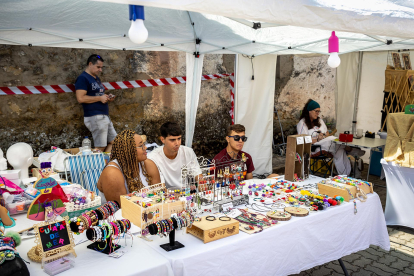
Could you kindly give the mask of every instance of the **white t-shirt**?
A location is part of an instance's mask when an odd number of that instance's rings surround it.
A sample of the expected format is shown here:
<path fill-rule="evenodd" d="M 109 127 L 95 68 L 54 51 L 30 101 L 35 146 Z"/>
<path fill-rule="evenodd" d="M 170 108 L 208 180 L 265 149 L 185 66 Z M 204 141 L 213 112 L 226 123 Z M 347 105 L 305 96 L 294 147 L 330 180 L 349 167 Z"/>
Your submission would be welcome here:
<path fill-rule="evenodd" d="M 154 162 L 157 166 L 159 170 L 161 175 L 164 179 L 165 184 L 167 188 L 181 188 L 181 168 L 189 163 L 194 160 L 197 167 L 196 174 L 201 174 L 201 170 L 198 165 L 197 158 L 194 152 L 191 148 L 181 145 L 179 149 L 178 153 L 175 159 L 170 159 L 166 157 L 163 150 L 164 146 L 155 149 L 149 154 L 148 158 Z"/>
<path fill-rule="evenodd" d="M 313 139 L 317 138 L 318 134 L 313 132 L 319 131 L 322 133 L 326 134 L 327 130 L 327 128 L 324 122 L 321 118 L 319 120 L 321 124 L 321 127 L 314 126 L 312 129 L 308 129 L 307 124 L 306 126 L 305 120 L 306 119 L 302 118 L 297 125 L 297 130 L 298 134 L 307 134 L 312 136 L 312 140 Z"/>

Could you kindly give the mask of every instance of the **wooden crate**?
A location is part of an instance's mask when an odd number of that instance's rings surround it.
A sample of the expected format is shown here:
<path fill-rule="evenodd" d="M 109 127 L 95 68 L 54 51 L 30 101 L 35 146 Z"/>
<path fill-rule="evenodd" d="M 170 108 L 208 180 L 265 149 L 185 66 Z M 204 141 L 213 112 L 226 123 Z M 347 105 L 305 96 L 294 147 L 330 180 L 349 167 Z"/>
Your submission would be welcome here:
<path fill-rule="evenodd" d="M 320 195 L 321 194 L 328 195 L 329 197 L 333 197 L 334 195 L 341 196 L 345 199 L 344 200 L 348 202 L 352 199 L 349 194 L 347 190 L 320 183 L 318 183 L 318 187 Z M 361 190 L 363 190 L 366 194 L 371 193 L 373 193 L 373 189 L 371 184 L 371 186 L 367 185 L 364 184 L 359 186 Z M 355 198 L 356 197 L 357 189 L 355 186 L 350 185 L 342 184 L 342 186 L 348 188 L 351 193 L 354 197 Z"/>
<path fill-rule="evenodd" d="M 200 222 L 194 222 L 191 228 L 187 228 L 187 233 L 189 233 L 200 239 L 205 243 L 206 243 L 227 237 L 234 235 L 239 233 L 239 222 L 233 219 L 229 221 L 222 221 L 218 219 L 211 221 L 206 220 L 204 216 Z"/>
<path fill-rule="evenodd" d="M 156 203 L 157 197 L 154 197 L 150 207 L 144 208 L 136 203 L 136 201 L 141 201 L 144 199 L 140 197 L 133 196 L 128 199 L 124 196 L 121 196 L 121 203 L 122 217 L 131 221 L 135 225 L 141 228 L 143 228 L 147 225 L 156 221 L 155 219 L 147 220 L 147 222 L 143 221 L 143 216 L 141 215 L 145 212 L 147 213 L 152 211 L 153 212 L 158 209 L 160 213 L 160 217 L 156 220 L 160 220 L 170 218 L 172 214 L 181 212 L 185 207 L 185 201 L 178 201 L 172 202 L 168 200 L 164 203 Z"/>
<path fill-rule="evenodd" d="M 352 199 L 347 190 L 345 189 L 343 189 L 324 184 L 318 183 L 318 187 L 319 191 L 320 194 L 327 195 L 330 197 L 336 196 L 340 196 L 344 198 L 344 200 L 348 202 Z M 357 191 L 356 187 L 348 185 L 343 185 L 345 186 L 348 188 L 349 188 L 350 193 L 355 197 Z"/>

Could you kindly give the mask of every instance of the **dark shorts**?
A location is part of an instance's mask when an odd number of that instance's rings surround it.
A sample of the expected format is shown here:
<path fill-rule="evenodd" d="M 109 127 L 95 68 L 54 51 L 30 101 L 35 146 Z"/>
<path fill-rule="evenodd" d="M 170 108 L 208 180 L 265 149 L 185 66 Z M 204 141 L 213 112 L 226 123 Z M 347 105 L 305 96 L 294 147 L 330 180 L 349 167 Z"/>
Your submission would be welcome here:
<path fill-rule="evenodd" d="M 108 143 L 114 141 L 117 134 L 111 121 L 108 115 L 97 115 L 89 117 L 84 117 L 84 121 L 85 125 L 91 132 L 93 137 L 94 147 L 107 147 Z"/>

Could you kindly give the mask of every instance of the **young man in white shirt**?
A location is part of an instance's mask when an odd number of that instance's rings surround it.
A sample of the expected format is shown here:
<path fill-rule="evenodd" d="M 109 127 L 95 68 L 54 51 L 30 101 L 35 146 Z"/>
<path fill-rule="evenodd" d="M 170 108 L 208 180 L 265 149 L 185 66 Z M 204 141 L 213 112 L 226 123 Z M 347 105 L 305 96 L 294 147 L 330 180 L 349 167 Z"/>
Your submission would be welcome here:
<path fill-rule="evenodd" d="M 197 158 L 194 152 L 191 148 L 181 145 L 182 131 L 180 127 L 177 123 L 167 122 L 160 127 L 161 139 L 163 146 L 155 149 L 149 154 L 148 159 L 155 163 L 164 179 L 165 184 L 167 188 L 172 189 L 176 188 L 181 189 L 181 168 L 189 163 L 193 160 L 197 168 L 196 174 L 201 175 L 201 170 L 198 165 Z"/>

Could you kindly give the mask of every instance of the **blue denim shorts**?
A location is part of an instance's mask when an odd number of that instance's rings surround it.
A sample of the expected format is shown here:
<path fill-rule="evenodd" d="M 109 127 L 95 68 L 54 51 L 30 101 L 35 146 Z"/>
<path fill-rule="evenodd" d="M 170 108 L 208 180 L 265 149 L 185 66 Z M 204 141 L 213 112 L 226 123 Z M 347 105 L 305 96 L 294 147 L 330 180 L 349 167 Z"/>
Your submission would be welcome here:
<path fill-rule="evenodd" d="M 84 121 L 85 125 L 89 130 L 92 134 L 93 140 L 93 147 L 107 147 L 108 143 L 114 141 L 117 134 L 115 130 L 111 120 L 110 120 L 109 116 L 105 115 L 94 115 L 96 116 L 84 117 Z"/>

